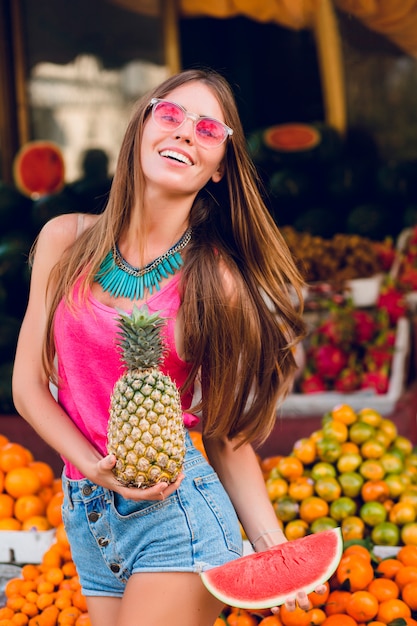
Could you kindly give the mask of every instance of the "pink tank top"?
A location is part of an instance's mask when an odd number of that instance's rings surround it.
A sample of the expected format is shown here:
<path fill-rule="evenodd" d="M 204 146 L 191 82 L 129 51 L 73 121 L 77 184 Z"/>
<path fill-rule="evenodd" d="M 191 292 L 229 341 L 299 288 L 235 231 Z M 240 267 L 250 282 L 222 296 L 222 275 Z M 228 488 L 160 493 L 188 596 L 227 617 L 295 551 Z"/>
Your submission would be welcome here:
<path fill-rule="evenodd" d="M 58 392 L 58 401 L 84 435 L 103 455 L 107 455 L 106 440 L 110 398 L 115 383 L 125 369 L 116 346 L 117 319 L 117 311 L 99 302 L 90 294 L 88 303 L 76 307 L 73 312 L 62 300 L 58 306 L 55 317 L 54 328 L 60 385 Z M 180 304 L 180 298 L 178 289 L 179 273 L 159 290 L 150 296 L 147 303 L 150 311 L 162 311 L 167 320 L 164 330 L 168 351 L 161 370 L 172 378 L 179 388 L 185 381 L 191 366 L 178 356 L 175 345 L 175 321 Z M 72 479 L 79 479 L 83 477 L 76 467 L 71 464 L 64 458 L 66 475 Z M 186 427 L 193 427 L 198 421 L 198 417 L 184 412 L 184 422 Z M 192 392 L 188 392 L 181 397 L 184 411 L 191 406 Z"/>

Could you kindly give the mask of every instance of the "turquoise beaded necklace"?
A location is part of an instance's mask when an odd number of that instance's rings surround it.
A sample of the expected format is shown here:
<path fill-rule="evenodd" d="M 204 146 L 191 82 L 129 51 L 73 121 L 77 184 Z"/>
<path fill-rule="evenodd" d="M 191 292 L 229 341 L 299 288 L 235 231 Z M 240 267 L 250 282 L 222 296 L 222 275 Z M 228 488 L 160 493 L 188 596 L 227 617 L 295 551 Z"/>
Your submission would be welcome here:
<path fill-rule="evenodd" d="M 182 236 L 179 241 L 163 254 L 142 268 L 137 268 L 131 265 L 123 258 L 117 245 L 104 258 L 95 277 L 96 281 L 100 284 L 103 290 L 108 292 L 114 297 L 125 297 L 131 300 L 138 299 L 143 300 L 145 289 L 152 295 L 154 289 L 160 291 L 160 281 L 178 271 L 183 264 L 181 252 L 187 245 L 191 239 L 192 231 L 190 227 Z"/>

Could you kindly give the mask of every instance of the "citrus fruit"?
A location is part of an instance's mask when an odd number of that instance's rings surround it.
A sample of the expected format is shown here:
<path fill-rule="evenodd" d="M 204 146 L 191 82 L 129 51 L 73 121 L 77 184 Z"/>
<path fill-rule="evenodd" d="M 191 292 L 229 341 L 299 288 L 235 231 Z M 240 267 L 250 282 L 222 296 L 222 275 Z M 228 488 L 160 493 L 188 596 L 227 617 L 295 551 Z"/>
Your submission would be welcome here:
<path fill-rule="evenodd" d="M 323 435 L 324 439 L 325 438 L 333 439 L 340 443 L 345 442 L 348 438 L 349 433 L 348 428 L 345 423 L 334 419 L 332 419 L 325 422 L 322 427 Z"/>
<path fill-rule="evenodd" d="M 315 520 L 321 517 L 327 516 L 329 511 L 329 505 L 324 499 L 317 496 L 310 496 L 302 501 L 300 504 L 299 513 L 300 518 L 310 524 Z"/>
<path fill-rule="evenodd" d="M 404 475 L 400 474 L 388 474 L 383 478 L 387 484 L 389 488 L 391 498 L 395 499 L 399 497 L 406 489 L 409 484 Z"/>
<path fill-rule="evenodd" d="M 359 622 L 366 622 L 374 618 L 377 614 L 379 606 L 379 603 L 376 597 L 371 592 L 364 590 L 358 590 L 360 591 L 353 592 L 346 606 L 346 613 Z"/>
<path fill-rule="evenodd" d="M 377 619 L 387 624 L 388 624 L 398 618 L 405 617 L 411 617 L 411 610 L 403 600 L 397 599 L 391 599 L 380 603 L 377 615 Z"/>
<path fill-rule="evenodd" d="M 384 432 L 389 438 L 391 442 L 394 441 L 398 434 L 396 425 L 395 425 L 393 421 L 387 418 L 383 418 L 378 426 L 378 428 Z"/>
<path fill-rule="evenodd" d="M 414 581 L 406 584 L 401 591 L 401 598 L 413 611 L 417 610 L 417 582 Z"/>
<path fill-rule="evenodd" d="M 373 426 L 374 427 L 378 427 L 382 420 L 382 415 L 374 409 L 366 407 L 367 408 L 360 409 L 357 414 L 358 421 L 364 422 Z"/>
<path fill-rule="evenodd" d="M 337 475 L 336 468 L 331 463 L 319 461 L 314 464 L 311 470 L 311 478 L 315 481 L 322 477 L 326 476 L 330 476 L 334 477 Z"/>
<path fill-rule="evenodd" d="M 379 480 L 383 479 L 385 475 L 385 471 L 380 459 L 365 459 L 359 467 L 358 472 L 367 480 Z"/>
<path fill-rule="evenodd" d="M 316 519 L 311 523 L 310 527 L 310 531 L 313 533 L 321 532 L 325 530 L 328 530 L 332 528 L 336 528 L 338 526 L 338 522 L 331 517 L 327 516 L 323 516 Z"/>
<path fill-rule="evenodd" d="M 355 471 L 360 466 L 363 461 L 361 454 L 356 452 L 342 452 L 336 463 L 337 470 L 341 473 Z"/>
<path fill-rule="evenodd" d="M 347 425 L 353 424 L 357 419 L 357 415 L 351 406 L 346 404 L 341 404 L 334 407 L 331 412 L 331 415 L 333 419 L 341 422 Z"/>
<path fill-rule="evenodd" d="M 342 452 L 341 443 L 334 439 L 324 437 L 321 439 L 317 440 L 316 445 L 318 458 L 325 462 L 334 463 L 338 459 Z"/>
<path fill-rule="evenodd" d="M 44 515 L 46 508 L 45 504 L 40 497 L 35 494 L 31 494 L 27 495 L 21 496 L 15 500 L 14 515 L 19 521 L 23 522 L 27 519 L 36 515 Z"/>
<path fill-rule="evenodd" d="M 348 471 L 340 474 L 338 480 L 341 486 L 343 495 L 348 497 L 355 498 L 360 494 L 362 486 L 364 482 L 364 478 L 357 472 L 352 471 Z"/>
<path fill-rule="evenodd" d="M 282 477 L 291 480 L 302 475 L 304 470 L 303 464 L 299 459 L 294 456 L 286 456 L 281 458 L 278 462 L 277 467 L 278 471 Z"/>
<path fill-rule="evenodd" d="M 389 520 L 393 523 L 397 525 L 402 526 L 407 523 L 415 522 L 417 516 L 417 512 L 414 506 L 411 502 L 400 501 L 395 503 L 389 512 Z"/>
<path fill-rule="evenodd" d="M 355 501 L 351 498 L 346 496 L 342 496 L 330 504 L 330 514 L 336 521 L 341 521 L 347 517 L 355 515 L 357 510 L 357 505 Z"/>
<path fill-rule="evenodd" d="M 290 521 L 286 524 L 284 529 L 284 533 L 286 537 L 289 541 L 305 536 L 309 531 L 309 525 L 303 520 L 299 519 L 295 519 Z"/>
<path fill-rule="evenodd" d="M 371 535 L 372 540 L 375 545 L 396 546 L 399 544 L 400 538 L 400 531 L 399 527 L 395 524 L 389 521 L 384 521 L 377 524 L 372 528 Z"/>
<path fill-rule="evenodd" d="M 363 485 L 361 489 L 361 497 L 365 502 L 370 501 L 374 501 L 383 502 L 389 499 L 390 495 L 390 491 L 387 483 L 383 480 L 367 480 Z"/>
<path fill-rule="evenodd" d="M 17 443 L 12 442 L 8 442 L 0 448 L 0 469 L 6 473 L 15 468 L 19 468 L 27 465 L 33 459 L 30 459 L 29 452 L 25 447 Z"/>
<path fill-rule="evenodd" d="M 284 522 L 288 522 L 295 519 L 298 515 L 299 510 L 300 506 L 298 502 L 293 498 L 289 496 L 282 496 L 275 501 L 274 505 L 273 505 L 277 516 L 280 520 Z"/>
<path fill-rule="evenodd" d="M 400 533 L 402 542 L 406 545 L 412 545 L 417 546 L 417 522 L 413 522 L 404 525 L 401 529 Z"/>
<path fill-rule="evenodd" d="M 0 493 L 0 519 L 3 519 L 13 517 L 14 513 L 14 509 L 15 499 L 10 495 L 6 493 Z"/>
<path fill-rule="evenodd" d="M 375 438 L 370 438 L 361 444 L 360 449 L 361 455 L 366 459 L 379 459 L 385 454 L 386 448 L 384 444 L 379 441 Z"/>
<path fill-rule="evenodd" d="M 39 476 L 34 470 L 27 466 L 23 466 L 21 467 L 16 467 L 7 472 L 5 477 L 4 484 L 5 491 L 15 498 L 25 495 L 34 494 L 40 490 L 41 486 L 41 482 Z"/>
<path fill-rule="evenodd" d="M 288 492 L 288 483 L 285 479 L 280 477 L 274 478 L 269 477 L 265 484 L 269 499 L 273 501 L 284 495 Z"/>
<path fill-rule="evenodd" d="M 375 435 L 375 428 L 371 425 L 364 422 L 357 421 L 350 426 L 349 431 L 349 440 L 357 444 L 362 444 L 369 439 L 373 438 Z"/>
<path fill-rule="evenodd" d="M 373 527 L 385 521 L 387 517 L 387 511 L 381 502 L 370 502 L 366 502 L 360 507 L 359 512 L 360 516 L 367 525 Z"/>
<path fill-rule="evenodd" d="M 300 501 L 314 494 L 314 481 L 310 477 L 306 476 L 301 476 L 291 481 L 288 487 L 288 495 L 298 501 Z"/>
<path fill-rule="evenodd" d="M 403 461 L 399 455 L 392 452 L 393 451 L 388 451 L 383 454 L 380 459 L 386 473 L 387 474 L 396 473 L 400 473 L 404 469 L 404 465 Z"/>
<path fill-rule="evenodd" d="M 351 592 L 362 590 L 366 589 L 369 584 L 374 578 L 374 571 L 371 563 L 362 556 L 357 554 L 351 554 L 353 555 L 343 556 L 336 571 L 336 577 L 340 585 L 344 586 L 347 585 Z"/>
<path fill-rule="evenodd" d="M 301 438 L 295 442 L 293 448 L 293 452 L 294 456 L 300 460 L 304 465 L 308 465 L 314 462 L 316 455 L 316 444 L 312 438 Z"/>
<path fill-rule="evenodd" d="M 400 591 L 398 586 L 393 580 L 385 578 L 376 578 L 371 581 L 367 588 L 369 592 L 373 594 L 379 603 L 390 599 L 394 599 L 399 597 Z"/>
<path fill-rule="evenodd" d="M 344 541 L 348 541 L 354 539 L 363 539 L 365 532 L 365 524 L 363 520 L 358 516 L 348 516 L 341 521 L 341 526 L 342 534 Z"/>
<path fill-rule="evenodd" d="M 397 559 L 401 561 L 405 565 L 412 565 L 417 566 L 417 547 L 413 545 L 407 545 L 400 548 L 397 554 Z"/>
<path fill-rule="evenodd" d="M 315 482 L 314 489 L 317 495 L 322 498 L 328 502 L 333 501 L 340 497 L 342 491 L 342 487 L 336 478 L 328 476 L 320 478 Z"/>

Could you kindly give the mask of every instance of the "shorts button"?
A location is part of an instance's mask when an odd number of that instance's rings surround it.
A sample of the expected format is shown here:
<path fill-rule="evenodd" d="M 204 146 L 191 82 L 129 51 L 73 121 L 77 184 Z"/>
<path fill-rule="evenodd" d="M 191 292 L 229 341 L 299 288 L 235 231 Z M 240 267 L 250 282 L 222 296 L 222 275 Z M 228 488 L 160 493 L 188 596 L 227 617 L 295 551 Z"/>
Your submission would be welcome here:
<path fill-rule="evenodd" d="M 105 547 L 109 544 L 109 540 L 103 537 L 102 537 L 98 539 L 98 543 L 101 547 Z"/>
<path fill-rule="evenodd" d="M 84 496 L 88 496 L 89 495 L 92 493 L 92 487 L 90 485 L 86 485 L 82 488 L 82 492 Z"/>
<path fill-rule="evenodd" d="M 94 511 L 88 515 L 89 522 L 95 522 L 100 518 L 100 514 Z"/>
<path fill-rule="evenodd" d="M 118 564 L 114 563 L 112 564 L 111 564 L 110 568 L 112 572 L 117 573 L 120 571 L 120 566 Z"/>

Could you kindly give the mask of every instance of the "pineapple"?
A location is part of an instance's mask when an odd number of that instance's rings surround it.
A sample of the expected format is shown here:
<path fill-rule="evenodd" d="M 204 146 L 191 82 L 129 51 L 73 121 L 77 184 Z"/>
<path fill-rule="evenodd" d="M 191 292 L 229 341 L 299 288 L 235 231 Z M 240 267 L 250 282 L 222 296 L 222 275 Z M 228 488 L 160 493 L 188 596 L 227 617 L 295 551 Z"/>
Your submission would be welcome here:
<path fill-rule="evenodd" d="M 160 330 L 166 321 L 157 313 L 151 314 L 145 304 L 139 309 L 135 304 L 131 315 L 119 310 L 119 348 L 127 370 L 116 382 L 111 396 L 110 411 L 107 439 L 108 452 L 116 455 L 117 461 L 113 471 L 118 480 L 126 486 L 145 488 L 161 482 L 173 483 L 181 470 L 185 452 L 185 431 L 178 388 L 170 377 L 163 374 L 159 368 L 164 356 L 164 345 Z"/>

